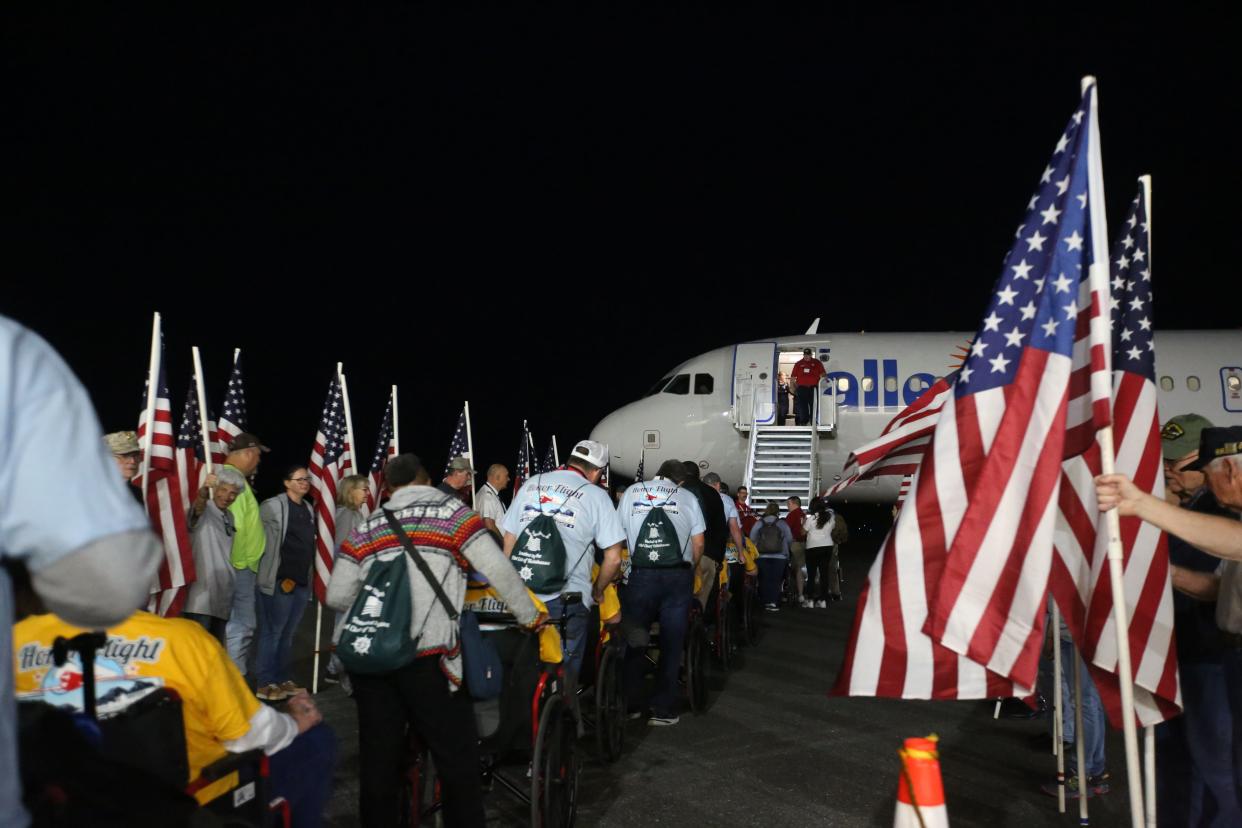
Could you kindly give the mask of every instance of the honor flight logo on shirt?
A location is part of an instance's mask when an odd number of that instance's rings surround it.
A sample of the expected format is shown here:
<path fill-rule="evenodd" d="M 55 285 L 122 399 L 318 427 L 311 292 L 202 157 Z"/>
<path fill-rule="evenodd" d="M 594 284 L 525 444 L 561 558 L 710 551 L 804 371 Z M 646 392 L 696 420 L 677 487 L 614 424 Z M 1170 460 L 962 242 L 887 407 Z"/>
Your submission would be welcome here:
<path fill-rule="evenodd" d="M 113 638 L 100 650 L 94 664 L 97 713 L 100 718 L 109 718 L 164 685 L 163 678 L 137 675 L 138 662 L 155 663 L 166 646 L 164 640 L 143 638 L 136 640 Z M 41 701 L 58 708 L 79 713 L 84 711 L 84 677 L 80 656 L 75 652 L 58 668 L 54 663 L 51 648 L 32 643 L 21 647 L 17 653 L 18 673 L 29 673 L 38 691 L 18 694 L 19 699 Z"/>

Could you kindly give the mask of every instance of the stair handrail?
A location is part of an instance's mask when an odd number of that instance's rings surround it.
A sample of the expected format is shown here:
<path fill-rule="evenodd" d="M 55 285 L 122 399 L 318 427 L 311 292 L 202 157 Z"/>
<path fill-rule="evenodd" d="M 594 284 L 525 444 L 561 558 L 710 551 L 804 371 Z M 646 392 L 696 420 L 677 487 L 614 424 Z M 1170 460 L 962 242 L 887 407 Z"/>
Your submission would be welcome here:
<path fill-rule="evenodd" d="M 752 392 L 752 402 L 748 452 L 743 483 L 749 491 L 753 484 L 753 470 L 757 444 L 759 427 L 756 421 L 757 395 Z"/>

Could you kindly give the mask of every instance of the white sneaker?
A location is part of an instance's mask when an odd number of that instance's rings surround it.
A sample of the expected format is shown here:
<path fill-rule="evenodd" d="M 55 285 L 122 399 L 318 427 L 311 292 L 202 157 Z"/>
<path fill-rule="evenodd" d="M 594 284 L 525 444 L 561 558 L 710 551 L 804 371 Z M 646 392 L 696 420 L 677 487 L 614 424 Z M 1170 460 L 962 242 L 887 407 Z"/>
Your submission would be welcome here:
<path fill-rule="evenodd" d="M 815 603 L 817 608 L 827 608 L 827 600 L 819 600 Z"/>

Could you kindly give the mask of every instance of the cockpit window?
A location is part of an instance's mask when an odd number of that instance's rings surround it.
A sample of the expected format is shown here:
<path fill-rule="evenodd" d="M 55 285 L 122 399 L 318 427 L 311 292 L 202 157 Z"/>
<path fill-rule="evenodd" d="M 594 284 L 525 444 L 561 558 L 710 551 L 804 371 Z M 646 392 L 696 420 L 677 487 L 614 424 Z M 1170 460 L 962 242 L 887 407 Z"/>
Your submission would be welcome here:
<path fill-rule="evenodd" d="M 688 394 L 690 389 L 690 373 L 676 375 L 663 390 L 663 393 L 682 395 Z"/>
<path fill-rule="evenodd" d="M 694 394 L 699 395 L 709 395 L 713 393 L 714 387 L 714 377 L 709 374 L 698 373 L 694 375 Z"/>
<path fill-rule="evenodd" d="M 660 393 L 669 382 L 672 376 L 665 376 L 654 385 L 644 396 L 647 397 Z"/>

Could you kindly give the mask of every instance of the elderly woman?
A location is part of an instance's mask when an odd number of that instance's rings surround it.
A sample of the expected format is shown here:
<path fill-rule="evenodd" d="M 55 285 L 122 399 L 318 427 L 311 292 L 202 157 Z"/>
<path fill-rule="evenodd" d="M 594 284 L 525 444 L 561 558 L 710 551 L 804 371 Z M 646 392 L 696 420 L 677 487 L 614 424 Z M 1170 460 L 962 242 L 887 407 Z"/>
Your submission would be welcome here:
<path fill-rule="evenodd" d="M 338 550 L 350 533 L 364 518 L 363 507 L 367 500 L 368 482 L 366 477 L 359 475 L 351 475 L 342 479 L 338 487 L 334 520 L 335 526 L 335 545 Z M 340 661 L 334 651 L 328 663 L 326 675 L 324 679 L 327 683 L 341 683 L 347 693 L 351 693 L 348 678 Z M 339 637 L 346 613 L 336 613 L 332 641 L 334 650 Z"/>
<path fill-rule="evenodd" d="M 767 611 L 775 612 L 779 610 L 782 581 L 789 562 L 792 533 L 787 522 L 781 519 L 779 505 L 773 501 L 767 505 L 761 519 L 751 528 L 750 537 L 758 549 L 759 585 L 761 599 Z"/>
<path fill-rule="evenodd" d="M 221 467 L 216 473 L 208 475 L 193 504 L 189 517 L 196 578 L 189 587 L 183 615 L 200 624 L 223 643 L 233 598 L 235 569 L 230 565 L 234 531 L 233 515 L 228 509 L 245 486 L 243 475 L 229 467 Z"/>

